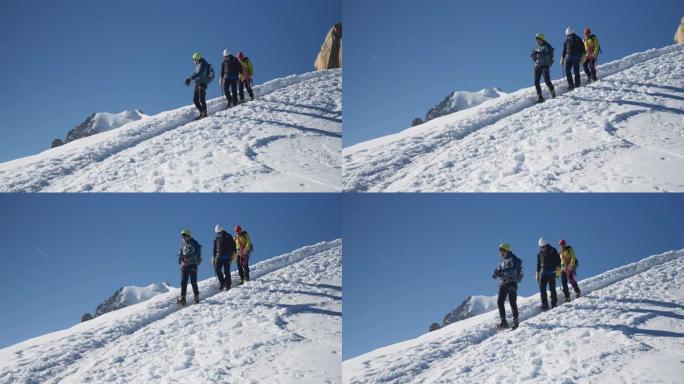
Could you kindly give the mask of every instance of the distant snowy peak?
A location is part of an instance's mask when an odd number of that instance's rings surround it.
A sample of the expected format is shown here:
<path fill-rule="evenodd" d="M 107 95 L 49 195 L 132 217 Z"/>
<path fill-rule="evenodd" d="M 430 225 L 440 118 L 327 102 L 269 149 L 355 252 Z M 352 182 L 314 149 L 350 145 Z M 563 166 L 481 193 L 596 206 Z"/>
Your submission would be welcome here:
<path fill-rule="evenodd" d="M 147 300 L 161 293 L 165 293 L 174 288 L 165 282 L 160 284 L 151 284 L 145 287 L 129 286 L 119 288 L 113 295 L 97 306 L 96 310 L 93 317 L 96 317 L 106 313 L 120 309 L 124 307 L 139 303 Z"/>
<path fill-rule="evenodd" d="M 118 113 L 99 112 L 91 114 L 86 120 L 71 130 L 67 133 L 65 142 L 73 141 L 85 137 L 117 128 L 130 122 L 139 120 L 148 116 L 138 109 L 133 110 L 128 110 Z"/>
<path fill-rule="evenodd" d="M 466 109 L 479 105 L 488 100 L 500 97 L 507 94 L 498 88 L 485 88 L 478 91 L 455 91 L 448 95 L 438 104 L 429 110 L 424 119 L 417 118 L 412 121 L 413 126 L 429 121 L 433 119 Z"/>
<path fill-rule="evenodd" d="M 488 296 L 474 295 L 467 298 L 457 307 L 445 315 L 442 323 L 440 327 L 446 326 L 455 322 L 459 321 L 485 313 L 497 308 L 497 296 Z M 439 329 L 439 327 L 435 328 L 431 327 L 431 330 Z"/>

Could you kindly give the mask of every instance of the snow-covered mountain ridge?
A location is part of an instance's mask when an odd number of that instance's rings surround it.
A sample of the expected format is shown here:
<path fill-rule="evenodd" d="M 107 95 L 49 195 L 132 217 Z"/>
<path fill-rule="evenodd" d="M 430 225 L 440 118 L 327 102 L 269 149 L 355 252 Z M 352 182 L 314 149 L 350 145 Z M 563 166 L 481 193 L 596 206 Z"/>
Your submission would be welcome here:
<path fill-rule="evenodd" d="M 97 112 L 90 115 L 86 120 L 75 127 L 68 132 L 65 139 L 65 143 L 106 131 L 118 128 L 130 122 L 139 120 L 148 116 L 139 110 L 126 110 L 119 113 Z"/>
<path fill-rule="evenodd" d="M 439 326 L 444 327 L 455 322 L 463 320 L 480 314 L 485 313 L 497 308 L 497 297 L 495 296 L 472 295 L 468 297 L 458 306 L 445 315 L 442 322 Z"/>
<path fill-rule="evenodd" d="M 417 338 L 381 348 L 343 362 L 343 383 L 488 383 L 551 382 L 572 383 L 679 382 L 681 378 L 684 355 L 684 249 L 646 257 L 639 261 L 616 268 L 578 282 L 584 296 L 549 311 L 540 312 L 539 294 L 518 299 L 521 323 L 517 330 L 497 332 L 498 314 L 496 310 L 463 320 Z"/>
<path fill-rule="evenodd" d="M 234 288 L 226 292 L 218 292 L 215 277 L 199 282 L 201 303 L 183 308 L 176 305 L 177 289 L 157 295 L 149 300 L 108 313 L 70 328 L 31 339 L 0 350 L 0 384 L 29 383 L 164 383 L 177 382 L 208 383 L 246 383 L 259 382 L 282 383 L 339 383 L 341 379 L 341 305 L 342 299 L 341 276 L 341 239 L 312 245 L 254 264 L 251 269 L 253 281 L 237 287 L 237 273 L 233 273 Z"/>
<path fill-rule="evenodd" d="M 193 105 L 164 112 L 125 124 L 121 127 L 80 139 L 35 155 L 0 164 L 0 192 L 111 191 L 143 192 L 148 191 L 181 192 L 198 191 L 211 192 L 264 191 L 316 192 L 340 191 L 341 184 L 342 71 L 337 69 L 313 72 L 276 79 L 254 87 L 256 99 L 226 110 L 225 97 L 207 100 L 209 117 L 198 121 L 194 120 L 198 113 Z M 182 89 L 188 93 L 190 99 L 192 90 Z"/>
<path fill-rule="evenodd" d="M 144 287 L 130 286 L 121 287 L 115 291 L 113 295 L 108 298 L 101 303 L 97 305 L 95 312 L 90 316 L 85 317 L 86 319 L 99 316 L 103 314 L 145 301 L 159 294 L 167 292 L 175 288 L 167 283 L 158 284 L 154 283 Z M 83 316 L 81 320 L 85 320 Z"/>
<path fill-rule="evenodd" d="M 475 107 L 444 116 L 401 132 L 343 148 L 343 188 L 347 191 L 391 192 L 506 191 L 531 192 L 570 191 L 684 191 L 684 179 L 680 170 L 684 167 L 684 45 L 674 45 L 638 53 L 598 66 L 599 80 L 568 93 L 565 79 L 554 81 L 558 97 L 537 105 L 534 87 L 525 88 L 485 102 Z"/>
<path fill-rule="evenodd" d="M 486 101 L 505 95 L 506 93 L 497 88 L 485 88 L 478 91 L 455 91 L 446 96 L 440 103 L 429 109 L 424 118 L 417 118 L 412 121 L 412 126 L 425 123 L 436 118 L 479 105 Z"/>

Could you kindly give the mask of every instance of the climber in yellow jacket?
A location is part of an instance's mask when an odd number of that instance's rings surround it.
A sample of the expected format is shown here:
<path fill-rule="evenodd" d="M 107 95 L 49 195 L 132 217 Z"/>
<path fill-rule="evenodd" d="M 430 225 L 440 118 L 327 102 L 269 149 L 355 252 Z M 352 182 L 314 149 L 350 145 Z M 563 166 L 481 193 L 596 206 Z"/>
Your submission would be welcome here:
<path fill-rule="evenodd" d="M 235 240 L 237 252 L 237 262 L 238 272 L 241 280 L 240 284 L 244 284 L 246 281 L 250 281 L 249 268 L 249 257 L 253 249 L 250 237 L 247 231 L 242 230 L 241 226 L 237 225 L 235 228 Z"/>
<path fill-rule="evenodd" d="M 576 294 L 576 298 L 580 298 L 580 290 L 576 280 L 576 270 L 578 263 L 574 249 L 564 240 L 560 240 L 559 242 L 561 253 L 560 251 L 561 265 L 561 277 L 562 289 L 565 297 L 565 301 L 570 301 L 570 295 L 568 285 L 568 281 L 571 284 Z"/>
<path fill-rule="evenodd" d="M 587 84 L 593 81 L 597 81 L 596 64 L 597 60 L 597 56 L 601 53 L 600 44 L 598 38 L 593 34 L 588 27 L 584 29 L 584 44 L 586 53 L 582 61 L 585 74 L 587 75 Z"/>
<path fill-rule="evenodd" d="M 239 52 L 238 57 L 243 69 L 239 79 L 239 88 L 240 102 L 244 102 L 244 88 L 246 87 L 251 100 L 254 100 L 254 94 L 252 89 L 252 85 L 254 73 L 254 68 L 252 63 L 250 59 L 245 56 L 243 52 Z"/>

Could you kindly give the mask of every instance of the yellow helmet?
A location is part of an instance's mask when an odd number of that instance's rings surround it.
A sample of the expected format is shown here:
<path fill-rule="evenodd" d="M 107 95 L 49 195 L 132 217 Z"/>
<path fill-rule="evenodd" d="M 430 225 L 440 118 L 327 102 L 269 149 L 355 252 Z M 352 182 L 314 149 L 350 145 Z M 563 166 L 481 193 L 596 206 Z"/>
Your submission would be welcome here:
<path fill-rule="evenodd" d="M 192 58 L 194 58 L 192 59 L 197 61 L 201 59 L 201 57 L 200 53 L 196 52 L 195 52 L 192 57 Z"/>
<path fill-rule="evenodd" d="M 511 247 L 510 244 L 506 243 L 502 243 L 499 247 L 499 249 L 504 251 L 509 252 L 511 251 Z"/>
<path fill-rule="evenodd" d="M 545 37 L 543 33 L 537 33 L 535 36 L 536 39 L 545 40 Z"/>
<path fill-rule="evenodd" d="M 181 236 L 185 235 L 190 236 L 191 236 L 191 231 L 188 229 L 186 228 L 181 231 Z"/>

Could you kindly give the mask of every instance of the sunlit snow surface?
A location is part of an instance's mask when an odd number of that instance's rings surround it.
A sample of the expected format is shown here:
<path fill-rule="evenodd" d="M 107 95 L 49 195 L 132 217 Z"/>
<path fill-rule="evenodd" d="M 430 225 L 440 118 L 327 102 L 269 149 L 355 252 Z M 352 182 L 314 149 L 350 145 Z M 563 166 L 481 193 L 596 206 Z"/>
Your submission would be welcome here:
<path fill-rule="evenodd" d="M 133 192 L 246 191 L 260 192 L 267 191 L 312 192 L 341 191 L 342 77 L 342 70 L 326 70 L 273 80 L 254 88 L 256 99 L 227 110 L 224 97 L 208 100 L 209 117 L 199 121 L 193 121 L 198 114 L 194 106 L 188 106 L 147 117 L 112 130 L 77 140 L 35 155 L 0 164 L 0 192 L 38 192 L 129 191 Z M 191 98 L 192 89 L 183 89 Z"/>
<path fill-rule="evenodd" d="M 684 249 L 652 256 L 580 281 L 579 285 L 584 296 L 546 312 L 541 312 L 539 294 L 518 299 L 521 323 L 517 330 L 496 331 L 495 325 L 499 322 L 497 310 L 457 322 L 417 338 L 381 348 L 343 362 L 343 383 L 617 383 L 680 383 L 684 372 Z M 506 307 L 510 317 L 510 308 L 507 302 Z"/>
<path fill-rule="evenodd" d="M 177 289 L 157 295 L 144 302 L 111 312 L 64 330 L 38 337 L 0 350 L 0 384 L 35 383 L 317 383 L 339 383 L 341 379 L 342 286 L 341 239 L 313 245 L 255 264 L 252 269 L 253 281 L 238 287 L 237 274 L 233 273 L 233 288 L 227 292 L 218 292 L 215 277 L 200 282 L 201 304 L 184 307 L 176 305 Z"/>
<path fill-rule="evenodd" d="M 393 135 L 378 138 L 343 149 L 343 188 L 347 191 L 393 192 L 500 191 L 543 192 L 566 191 L 614 192 L 625 191 L 684 191 L 684 48 L 684 44 L 645 51 L 599 66 L 599 81 L 568 92 L 565 79 L 554 81 L 558 97 L 552 100 L 544 84 L 543 91 L 548 99 L 545 103 L 537 105 L 535 88 L 530 87 L 485 102 L 478 106 L 435 119 Z M 557 74 L 559 70 L 555 65 L 551 72 Z"/>

